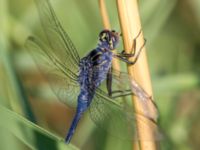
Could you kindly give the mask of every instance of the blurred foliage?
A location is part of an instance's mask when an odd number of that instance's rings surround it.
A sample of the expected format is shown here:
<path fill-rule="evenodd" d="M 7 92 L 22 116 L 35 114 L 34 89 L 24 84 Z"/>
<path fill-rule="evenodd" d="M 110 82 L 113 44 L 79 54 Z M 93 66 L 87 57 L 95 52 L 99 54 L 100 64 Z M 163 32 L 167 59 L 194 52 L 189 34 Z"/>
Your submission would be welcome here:
<path fill-rule="evenodd" d="M 111 136 L 102 133 L 98 131 L 86 115 L 82 120 L 73 139 L 72 144 L 65 145 L 61 137 L 65 136 L 74 112 L 60 103 L 52 93 L 45 80 L 38 71 L 31 58 L 24 49 L 24 43 L 27 37 L 33 33 L 42 36 L 42 32 L 36 8 L 33 0 L 0 0 L 0 107 L 0 149 L 7 150 L 13 149 L 18 150 L 41 149 L 39 150 L 52 149 L 57 150 L 68 149 L 96 149 L 103 150 L 131 149 L 131 142 L 127 141 L 122 141 Z M 150 0 L 140 0 L 139 3 L 144 33 L 147 40 L 147 49 L 149 63 L 154 91 L 154 96 L 160 112 L 159 123 L 163 133 L 164 139 L 160 141 L 161 149 L 171 149 L 182 150 L 199 149 L 200 145 L 199 139 L 200 131 L 200 114 L 199 110 L 200 96 L 199 80 L 200 66 L 200 35 L 200 1 L 196 0 Z M 97 41 L 97 35 L 102 28 L 102 24 L 97 0 L 86 0 L 83 2 L 76 0 L 57 0 L 51 2 L 59 19 L 79 51 L 80 55 L 82 56 L 95 46 Z M 117 18 L 116 6 L 114 0 L 107 0 L 107 5 L 111 19 L 112 27 L 118 31 L 120 30 Z M 39 94 L 40 98 L 36 98 Z"/>

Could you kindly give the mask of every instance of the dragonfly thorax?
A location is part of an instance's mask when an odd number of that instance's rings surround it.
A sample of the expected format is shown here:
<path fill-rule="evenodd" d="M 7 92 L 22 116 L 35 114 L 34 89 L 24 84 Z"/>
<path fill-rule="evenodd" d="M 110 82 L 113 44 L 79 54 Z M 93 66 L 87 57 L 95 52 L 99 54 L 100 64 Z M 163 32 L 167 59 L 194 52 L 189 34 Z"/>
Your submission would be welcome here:
<path fill-rule="evenodd" d="M 108 30 L 104 30 L 100 32 L 99 37 L 99 41 L 98 45 L 99 47 L 104 49 L 111 50 L 115 49 L 117 45 L 119 42 L 119 34 L 113 30 L 112 31 Z"/>

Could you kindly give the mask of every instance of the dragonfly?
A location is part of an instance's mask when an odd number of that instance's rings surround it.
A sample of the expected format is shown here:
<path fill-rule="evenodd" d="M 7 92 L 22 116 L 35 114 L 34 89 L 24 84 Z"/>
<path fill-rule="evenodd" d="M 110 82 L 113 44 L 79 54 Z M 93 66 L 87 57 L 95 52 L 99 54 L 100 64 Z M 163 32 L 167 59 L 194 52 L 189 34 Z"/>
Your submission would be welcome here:
<path fill-rule="evenodd" d="M 119 33 L 113 30 L 109 30 L 105 29 L 100 32 L 97 47 L 89 52 L 85 57 L 81 58 L 80 57 L 76 48 L 69 36 L 64 30 L 53 9 L 53 8 L 48 0 L 35 0 L 38 10 L 41 22 L 46 38 L 46 43 L 33 36 L 28 37 L 25 45 L 27 49 L 29 49 L 33 58 L 41 71 L 48 80 L 52 89 L 57 96 L 59 100 L 71 107 L 75 107 L 76 111 L 75 115 L 65 139 L 66 144 L 70 142 L 77 126 L 79 121 L 85 112 L 89 109 L 90 117 L 94 122 L 98 126 L 122 138 L 127 137 L 132 139 L 135 128 L 134 120 L 137 115 L 146 118 L 150 121 L 150 125 L 155 128 L 157 124 L 152 119 L 148 112 L 144 115 L 134 114 L 133 107 L 126 103 L 123 103 L 120 98 L 123 98 L 129 95 L 136 95 L 144 105 L 145 108 L 148 102 L 154 104 L 151 97 L 143 90 L 135 80 L 126 73 L 118 71 L 112 68 L 112 59 L 115 57 L 131 65 L 135 64 L 144 45 L 142 46 L 137 54 L 135 52 L 128 54 L 123 51 L 119 53 L 115 52 L 114 50 L 118 45 L 120 37 Z M 129 61 L 129 57 L 135 57 L 135 61 Z M 111 127 L 107 126 L 110 121 Z M 136 47 L 133 44 L 133 49 Z"/>

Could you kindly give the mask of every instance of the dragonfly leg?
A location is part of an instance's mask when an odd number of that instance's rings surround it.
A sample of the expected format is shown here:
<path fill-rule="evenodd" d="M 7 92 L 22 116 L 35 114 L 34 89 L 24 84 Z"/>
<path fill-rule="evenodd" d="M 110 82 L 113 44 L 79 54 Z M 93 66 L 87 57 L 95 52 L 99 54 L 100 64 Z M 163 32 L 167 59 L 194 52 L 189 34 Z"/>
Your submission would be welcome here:
<path fill-rule="evenodd" d="M 131 56 L 129 57 L 135 56 L 136 51 L 135 53 L 136 45 L 136 41 L 137 39 L 140 35 L 142 31 L 141 28 L 139 32 L 133 40 L 133 42 L 130 54 L 128 54 L 128 57 L 131 53 Z M 126 54 L 124 49 L 121 53 L 123 56 L 123 54 L 127 56 L 127 52 Z"/>
<path fill-rule="evenodd" d="M 144 39 L 144 43 L 140 48 L 137 54 L 136 54 L 134 50 L 134 53 L 126 54 L 128 53 L 122 53 L 124 52 L 116 54 L 115 57 L 116 57 L 130 65 L 134 65 L 137 61 L 141 52 L 144 47 L 146 43 L 146 39 Z M 130 61 L 127 59 L 131 57 L 135 57 L 136 58 L 132 61 Z"/>
<path fill-rule="evenodd" d="M 112 67 L 111 67 L 108 72 L 107 74 L 106 85 L 109 97 L 110 96 L 112 96 Z"/>
<path fill-rule="evenodd" d="M 126 53 L 124 49 L 121 53 L 116 54 L 115 58 L 116 57 L 130 65 L 132 65 L 136 63 L 138 59 L 140 54 L 146 43 L 146 39 L 144 39 L 144 43 L 140 48 L 137 54 L 136 51 L 136 45 L 137 41 L 136 43 L 137 38 L 141 35 L 142 31 L 141 28 L 139 32 L 137 35 L 133 40 L 133 44 L 131 48 L 131 52 L 130 53 Z M 130 61 L 127 59 L 131 57 L 135 57 L 136 58 L 132 61 Z"/>
<path fill-rule="evenodd" d="M 115 90 L 117 91 L 112 91 L 111 98 L 115 99 L 116 98 L 127 96 L 132 95 L 133 94 L 131 90 L 123 90 L 125 91 L 119 90 Z M 110 96 L 110 95 L 109 94 L 109 96 Z"/>
<path fill-rule="evenodd" d="M 116 98 L 124 96 L 131 95 L 132 93 L 133 92 L 129 89 L 130 90 L 118 90 L 112 91 L 112 67 L 111 67 L 108 72 L 107 74 L 106 85 L 108 93 L 108 97 L 109 96 L 112 98 Z"/>

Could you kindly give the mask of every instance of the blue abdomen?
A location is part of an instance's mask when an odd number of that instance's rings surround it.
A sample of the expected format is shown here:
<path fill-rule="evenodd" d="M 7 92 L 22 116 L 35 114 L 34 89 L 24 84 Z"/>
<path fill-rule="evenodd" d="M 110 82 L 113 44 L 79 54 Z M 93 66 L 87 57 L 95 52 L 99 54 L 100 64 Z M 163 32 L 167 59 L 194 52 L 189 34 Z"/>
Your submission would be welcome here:
<path fill-rule="evenodd" d="M 82 59 L 81 58 L 80 67 L 80 71 L 78 79 L 80 86 L 80 93 L 78 97 L 78 104 L 75 116 L 72 123 L 66 138 L 66 142 L 69 143 L 72 137 L 78 123 L 81 117 L 85 111 L 86 111 L 90 104 L 94 96 L 96 88 L 102 83 L 102 81 L 106 79 L 108 71 L 111 66 L 112 60 L 112 52 L 110 51 L 97 48 L 90 52 L 87 56 Z"/>
<path fill-rule="evenodd" d="M 111 67 L 112 59 L 113 55 L 111 51 L 105 50 L 103 50 L 99 48 L 92 50 L 86 57 L 85 57 L 81 60 L 80 67 L 79 81 L 81 88 L 83 85 L 83 88 L 90 87 L 89 89 L 96 89 L 103 80 L 105 79 L 109 69 Z"/>

